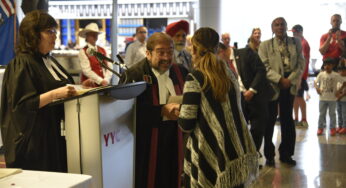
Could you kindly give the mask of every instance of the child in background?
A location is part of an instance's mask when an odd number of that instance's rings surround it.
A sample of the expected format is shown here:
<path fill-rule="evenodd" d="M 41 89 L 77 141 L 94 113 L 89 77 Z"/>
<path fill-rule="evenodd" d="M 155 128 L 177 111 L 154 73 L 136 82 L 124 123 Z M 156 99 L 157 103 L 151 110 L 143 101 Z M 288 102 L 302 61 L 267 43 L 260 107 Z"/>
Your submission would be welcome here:
<path fill-rule="evenodd" d="M 326 114 L 328 108 L 329 110 L 330 124 L 329 129 L 330 127 L 330 135 L 333 136 L 336 134 L 335 123 L 336 125 L 336 99 L 337 83 L 340 78 L 339 74 L 333 71 L 334 66 L 337 64 L 336 60 L 331 58 L 326 58 L 323 62 L 323 66 L 324 70 L 319 73 L 315 81 L 315 87 L 317 92 L 320 96 L 319 109 L 319 115 L 318 128 L 317 135 L 321 135 L 326 127 Z"/>
<path fill-rule="evenodd" d="M 342 134 L 346 134 L 346 59 L 341 59 L 338 67 L 340 78 L 337 84 L 337 95 L 336 93 L 337 101 L 337 105 L 338 119 L 338 123 L 339 127 L 336 130 L 337 133 Z"/>

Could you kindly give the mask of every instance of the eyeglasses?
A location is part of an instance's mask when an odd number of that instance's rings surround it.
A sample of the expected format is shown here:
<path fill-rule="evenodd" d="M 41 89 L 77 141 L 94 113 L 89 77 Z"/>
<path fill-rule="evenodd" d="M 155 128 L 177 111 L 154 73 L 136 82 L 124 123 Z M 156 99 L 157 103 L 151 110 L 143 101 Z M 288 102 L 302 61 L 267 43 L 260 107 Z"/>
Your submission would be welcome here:
<path fill-rule="evenodd" d="M 147 32 L 145 31 L 140 31 L 137 33 L 143 34 L 147 34 Z"/>
<path fill-rule="evenodd" d="M 56 35 L 57 33 L 56 29 L 47 29 L 42 32 L 44 32 L 50 35 Z"/>
<path fill-rule="evenodd" d="M 170 56 L 174 55 L 173 54 L 173 48 L 169 48 L 171 49 L 156 49 L 152 51 L 156 51 L 154 52 L 157 53 L 160 57 L 161 55 L 161 57 L 165 55 Z"/>

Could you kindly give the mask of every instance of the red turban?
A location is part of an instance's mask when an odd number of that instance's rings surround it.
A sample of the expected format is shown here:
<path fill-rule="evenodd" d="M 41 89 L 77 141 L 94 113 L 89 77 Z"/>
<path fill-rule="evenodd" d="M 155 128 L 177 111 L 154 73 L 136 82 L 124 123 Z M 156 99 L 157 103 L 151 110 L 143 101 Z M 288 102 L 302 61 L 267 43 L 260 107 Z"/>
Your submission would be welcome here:
<path fill-rule="evenodd" d="M 166 33 L 172 37 L 175 35 L 178 31 L 183 30 L 187 33 L 185 34 L 189 34 L 189 24 L 188 22 L 184 20 L 181 20 L 177 22 L 174 22 L 170 24 L 166 27 Z"/>

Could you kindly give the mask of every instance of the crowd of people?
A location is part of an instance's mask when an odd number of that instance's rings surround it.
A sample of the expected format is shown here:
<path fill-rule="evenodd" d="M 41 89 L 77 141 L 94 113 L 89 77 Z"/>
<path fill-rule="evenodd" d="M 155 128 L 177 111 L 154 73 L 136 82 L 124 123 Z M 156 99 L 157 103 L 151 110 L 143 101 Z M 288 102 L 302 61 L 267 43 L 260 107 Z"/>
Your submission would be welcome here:
<path fill-rule="evenodd" d="M 191 33 L 188 21 L 182 20 L 168 24 L 164 32 L 157 32 L 148 37 L 147 28 L 143 26 L 136 28 L 135 41 L 128 45 L 125 57 L 125 62 L 128 68 L 120 79 L 120 84 L 142 81 L 148 83 L 145 91 L 136 98 L 136 110 L 135 187 L 144 187 L 243 187 L 249 182 L 255 179 L 260 167 L 258 160 L 263 157 L 260 151 L 264 139 L 264 156 L 269 167 L 275 167 L 275 146 L 272 141 L 275 122 L 280 116 L 281 142 L 278 150 L 281 163 L 291 166 L 297 165 L 294 156 L 296 137 L 296 126 L 308 127 L 304 94 L 308 89 L 307 80 L 310 48 L 303 36 L 303 26 L 295 25 L 292 30 L 294 37 L 289 37 L 286 19 L 280 17 L 273 19 L 271 26 L 273 37 L 261 42 L 261 28 L 253 28 L 245 49 L 230 45 L 230 33 L 218 34 L 213 28 L 202 27 Z M 36 10 L 27 14 L 21 23 L 19 29 L 20 36 L 16 56 L 7 66 L 3 82 L 1 104 L 1 131 L 4 144 L 6 164 L 8 167 L 36 170 L 67 172 L 65 138 L 60 135 L 60 122 L 64 117 L 62 105 L 48 105 L 55 100 L 76 95 L 74 87 L 65 85 L 75 83 L 69 74 L 50 54 L 55 45 L 57 24 L 53 17 L 43 11 Z M 336 14 L 331 17 L 332 28 L 320 38 L 320 51 L 323 56 L 323 68 L 315 81 L 315 87 L 320 97 L 320 112 L 317 135 L 322 135 L 326 126 L 326 112 L 329 108 L 330 124 L 330 135 L 346 134 L 346 61 L 343 57 L 346 52 L 345 43 L 346 33 L 340 29 L 341 16 Z M 95 56 L 93 52 L 108 56 L 105 50 L 96 44 L 100 32 L 96 23 L 90 23 L 79 34 L 88 43 L 78 52 L 82 71 L 81 84 L 91 87 L 110 85 L 112 64 Z M 298 121 L 298 112 L 300 108 L 302 120 Z M 336 110 L 338 115 L 338 125 L 336 121 Z"/>

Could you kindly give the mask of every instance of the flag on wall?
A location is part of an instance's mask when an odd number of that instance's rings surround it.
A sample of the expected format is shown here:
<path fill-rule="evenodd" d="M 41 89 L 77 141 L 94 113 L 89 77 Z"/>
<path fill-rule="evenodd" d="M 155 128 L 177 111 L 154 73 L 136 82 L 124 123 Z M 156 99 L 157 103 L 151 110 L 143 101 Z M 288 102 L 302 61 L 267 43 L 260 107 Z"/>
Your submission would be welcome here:
<path fill-rule="evenodd" d="M 18 24 L 18 23 L 15 12 L 15 7 L 14 0 L 0 0 L 0 65 L 7 65 L 12 58 L 13 58 L 15 54 L 14 49 Z"/>

